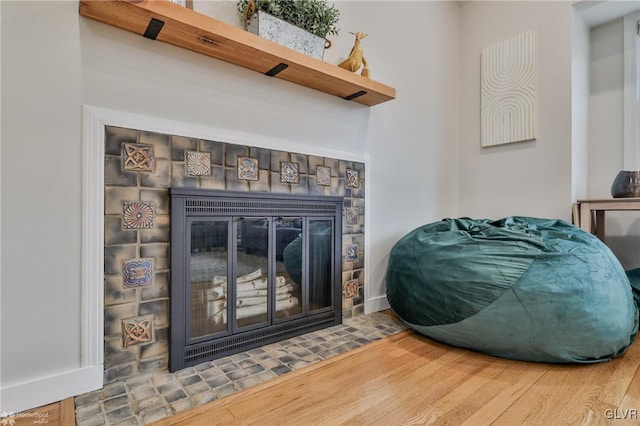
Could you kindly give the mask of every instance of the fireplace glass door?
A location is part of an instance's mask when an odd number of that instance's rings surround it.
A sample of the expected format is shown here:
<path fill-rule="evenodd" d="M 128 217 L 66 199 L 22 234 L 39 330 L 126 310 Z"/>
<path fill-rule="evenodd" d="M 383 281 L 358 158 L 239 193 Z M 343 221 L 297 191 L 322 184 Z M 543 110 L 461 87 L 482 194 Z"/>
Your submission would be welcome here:
<path fill-rule="evenodd" d="M 189 263 L 190 271 L 189 301 L 190 339 L 198 339 L 204 336 L 226 333 L 229 329 L 226 302 L 229 288 L 227 284 L 229 252 L 228 248 L 230 219 L 189 221 L 190 247 Z"/>
<path fill-rule="evenodd" d="M 301 315 L 306 312 L 327 309 L 332 307 L 332 260 L 334 229 L 333 219 L 306 219 L 301 217 L 261 218 L 241 217 L 190 221 L 190 327 L 190 339 L 198 339 L 205 336 L 237 330 L 257 327 L 267 324 L 273 316 L 278 321 Z M 230 228 L 234 235 L 235 244 L 229 245 Z M 275 263 L 275 276 L 270 279 L 271 263 Z M 235 276 L 234 285 L 229 286 L 228 276 Z M 233 327 L 229 325 L 228 318 L 234 318 Z M 270 246 L 275 249 L 270 257 Z M 234 267 L 229 269 L 229 258 Z M 229 303 L 235 300 L 231 310 Z"/>
<path fill-rule="evenodd" d="M 269 270 L 269 241 L 270 221 L 266 218 L 242 218 L 234 221 L 237 225 L 237 234 L 235 250 L 236 259 L 235 264 L 235 309 L 236 329 L 245 328 L 267 323 L 269 318 L 268 314 Z"/>
<path fill-rule="evenodd" d="M 332 274 L 333 266 L 332 247 L 333 231 L 334 227 L 333 220 L 329 219 L 321 219 L 319 220 L 310 220 L 309 231 L 309 245 L 308 243 L 309 254 L 308 258 L 309 264 L 309 310 L 313 311 L 330 309 L 332 305 Z"/>
<path fill-rule="evenodd" d="M 275 221 L 275 246 L 276 276 L 275 299 L 275 319 L 284 319 L 300 315 L 303 311 L 303 273 L 304 269 L 303 254 L 303 218 L 280 218 Z"/>

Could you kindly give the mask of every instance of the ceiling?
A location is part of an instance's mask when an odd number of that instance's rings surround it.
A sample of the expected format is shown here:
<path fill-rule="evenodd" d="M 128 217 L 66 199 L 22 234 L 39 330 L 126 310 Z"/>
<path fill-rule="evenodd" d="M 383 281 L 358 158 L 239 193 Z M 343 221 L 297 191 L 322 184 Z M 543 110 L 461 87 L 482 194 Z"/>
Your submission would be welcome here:
<path fill-rule="evenodd" d="M 640 0 L 620 1 L 596 1 L 584 0 L 575 3 L 574 7 L 576 11 L 582 18 L 586 22 L 589 27 L 594 27 L 605 23 L 633 12 L 640 10 Z"/>
<path fill-rule="evenodd" d="M 589 27 L 594 27 L 636 11 L 640 10 L 640 0 L 606 0 L 602 1 L 590 0 L 573 0 L 575 10 L 577 11 Z M 473 2 L 475 0 L 456 0 L 457 4 L 461 8 Z"/>

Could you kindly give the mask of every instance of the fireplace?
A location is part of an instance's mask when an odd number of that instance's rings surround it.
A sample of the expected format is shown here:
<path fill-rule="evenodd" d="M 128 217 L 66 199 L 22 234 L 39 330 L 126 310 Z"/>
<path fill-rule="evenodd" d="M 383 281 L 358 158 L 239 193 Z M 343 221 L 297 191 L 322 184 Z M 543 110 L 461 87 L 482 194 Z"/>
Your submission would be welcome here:
<path fill-rule="evenodd" d="M 99 268 L 104 277 L 104 384 L 141 374 L 179 368 L 170 365 L 178 327 L 183 329 L 181 350 L 184 366 L 232 352 L 236 343 L 250 346 L 245 339 L 263 344 L 278 337 L 337 323 L 343 319 L 362 314 L 364 310 L 365 254 L 365 163 L 358 161 L 258 147 L 225 142 L 121 127 L 104 126 L 104 268 Z M 322 274 L 312 263 L 300 261 L 300 276 L 290 272 L 295 239 L 300 255 L 315 249 L 309 244 L 323 232 L 332 233 L 330 285 L 321 287 L 323 292 L 313 293 L 317 285 L 311 281 Z M 184 200 L 200 197 L 200 203 L 236 203 L 232 210 L 225 211 L 194 206 L 183 212 L 185 227 L 189 225 L 189 239 L 181 240 L 184 256 L 179 279 L 174 277 L 179 263 L 171 257 L 176 245 L 172 240 L 173 211 L 180 190 Z M 227 298 L 236 296 L 238 280 L 266 282 L 266 288 L 257 288 L 251 296 L 243 289 L 241 306 L 228 305 Z M 183 295 L 182 325 L 175 325 L 175 282 L 189 282 L 189 300 Z M 221 329 L 186 315 L 188 305 L 190 313 L 199 310 L 222 324 L 225 315 L 227 324 Z M 219 264 L 205 261 L 226 258 L 226 270 L 219 270 Z M 237 211 L 239 201 L 252 204 L 249 210 Z M 184 355 L 187 347 L 194 350 L 189 361 Z M 212 335 L 222 339 L 206 343 Z M 222 297 L 216 296 L 216 288 L 222 288 Z M 274 336 L 260 340 L 267 331 Z M 191 271 L 191 255 L 196 265 Z M 213 271 L 205 270 L 210 265 L 216 266 Z"/>
<path fill-rule="evenodd" d="M 223 191 L 174 188 L 171 192 L 171 329 L 170 370 L 174 371 L 209 360 L 242 351 L 318 329 L 341 323 L 341 218 L 344 200 L 340 197 L 319 197 L 276 194 L 257 194 Z"/>

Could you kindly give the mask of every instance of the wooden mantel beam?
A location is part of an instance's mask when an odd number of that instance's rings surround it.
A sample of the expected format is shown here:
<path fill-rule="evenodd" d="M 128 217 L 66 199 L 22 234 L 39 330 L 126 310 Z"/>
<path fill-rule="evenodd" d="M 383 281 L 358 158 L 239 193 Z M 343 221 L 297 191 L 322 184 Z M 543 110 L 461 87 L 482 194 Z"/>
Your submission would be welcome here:
<path fill-rule="evenodd" d="M 80 0 L 80 15 L 126 30 L 212 57 L 346 99 L 368 106 L 372 106 L 395 98 L 396 90 L 393 88 L 267 40 L 236 27 L 165 0 L 146 0 L 142 1 L 128 0 Z"/>

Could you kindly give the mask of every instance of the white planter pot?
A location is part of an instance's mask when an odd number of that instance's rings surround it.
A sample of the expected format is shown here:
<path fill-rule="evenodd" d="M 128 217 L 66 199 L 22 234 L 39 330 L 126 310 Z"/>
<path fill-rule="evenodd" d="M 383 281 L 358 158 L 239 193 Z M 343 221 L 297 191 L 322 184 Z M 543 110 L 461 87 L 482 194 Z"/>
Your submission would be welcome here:
<path fill-rule="evenodd" d="M 307 55 L 320 59 L 323 58 L 326 40 L 301 28 L 282 20 L 262 11 L 258 11 L 258 13 L 252 16 L 247 26 L 247 30 L 259 36 L 295 50 Z"/>

